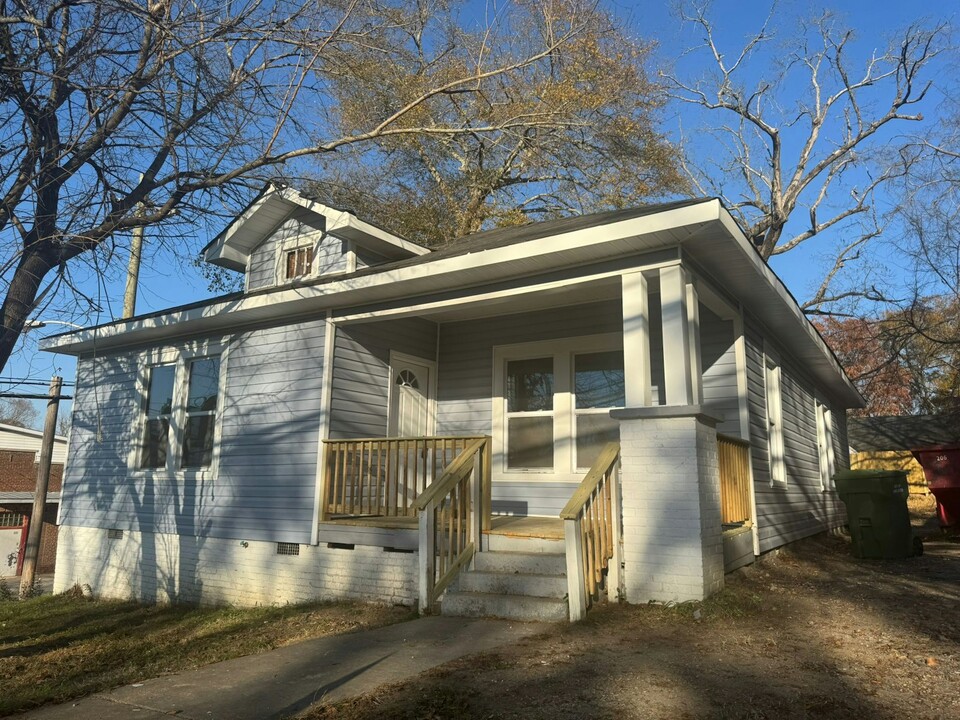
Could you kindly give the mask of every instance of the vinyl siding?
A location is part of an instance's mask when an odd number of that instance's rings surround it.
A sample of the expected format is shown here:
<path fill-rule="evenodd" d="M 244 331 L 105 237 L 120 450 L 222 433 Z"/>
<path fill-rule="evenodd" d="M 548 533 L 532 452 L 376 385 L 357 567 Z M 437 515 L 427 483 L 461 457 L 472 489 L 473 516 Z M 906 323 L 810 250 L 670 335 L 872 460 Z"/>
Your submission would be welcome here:
<path fill-rule="evenodd" d="M 251 253 L 247 279 L 248 289 L 252 290 L 276 285 L 278 277 L 283 278 L 285 257 L 284 251 L 312 243 L 314 248 L 314 277 L 322 275 L 346 271 L 345 243 L 336 237 L 324 234 L 324 218 L 304 209 L 297 209 L 286 220 Z"/>
<path fill-rule="evenodd" d="M 391 350 L 429 360 L 435 360 L 437 325 L 432 322 L 416 318 L 408 318 L 381 322 L 341 326 L 337 328 L 335 343 L 331 403 L 330 438 L 385 437 L 387 430 L 388 415 L 389 357 Z"/>
<path fill-rule="evenodd" d="M 73 431 L 61 519 L 64 524 L 191 536 L 284 541 L 302 543 L 310 541 L 316 478 L 325 322 L 317 319 L 289 326 L 251 331 L 234 337 L 224 358 L 225 394 L 220 400 L 219 471 L 182 475 L 172 478 L 163 473 L 128 473 L 128 448 L 137 446 L 140 408 L 136 387 L 137 368 L 144 360 L 138 352 L 79 362 Z"/>
<path fill-rule="evenodd" d="M 763 340 L 760 331 L 748 319 L 746 331 L 746 347 L 752 454 L 757 514 L 757 525 L 761 553 L 784 544 L 831 528 L 843 521 L 842 506 L 835 492 L 821 490 L 814 396 L 813 387 L 790 358 L 780 353 L 784 448 L 787 485 L 770 486 L 767 421 L 764 376 Z M 835 446 L 845 435 L 844 410 L 835 408 Z M 844 454 L 837 452 L 839 468 Z"/>
<path fill-rule="evenodd" d="M 492 430 L 493 362 L 493 346 L 622 332 L 622 314 L 620 300 L 468 321 L 443 323 L 440 328 L 440 351 L 437 418 L 438 433 L 453 435 L 491 434 Z M 495 482 L 493 488 L 494 511 L 525 515 L 557 515 L 577 485 L 569 483 L 531 482 Z M 652 294 L 650 303 L 651 349 L 654 383 L 659 387 L 663 376 L 660 326 L 659 297 Z"/>
<path fill-rule="evenodd" d="M 733 321 L 723 320 L 701 304 L 699 308 L 700 318 L 700 335 L 701 363 L 703 379 L 703 406 L 708 414 L 721 420 L 717 427 L 718 432 L 740 437 L 739 400 L 736 357 L 734 341 Z"/>

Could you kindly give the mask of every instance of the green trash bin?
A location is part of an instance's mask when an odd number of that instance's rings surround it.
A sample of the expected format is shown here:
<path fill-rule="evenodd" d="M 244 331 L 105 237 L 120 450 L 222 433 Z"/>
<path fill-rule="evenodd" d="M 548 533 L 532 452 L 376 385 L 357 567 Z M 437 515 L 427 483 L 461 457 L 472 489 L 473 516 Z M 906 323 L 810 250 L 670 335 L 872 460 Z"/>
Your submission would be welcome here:
<path fill-rule="evenodd" d="M 901 559 L 922 553 L 922 544 L 918 537 L 914 540 L 907 506 L 908 488 L 906 472 L 893 470 L 859 470 L 855 471 L 842 471 L 836 474 L 835 481 L 838 494 L 846 505 L 854 555 L 860 558 Z"/>

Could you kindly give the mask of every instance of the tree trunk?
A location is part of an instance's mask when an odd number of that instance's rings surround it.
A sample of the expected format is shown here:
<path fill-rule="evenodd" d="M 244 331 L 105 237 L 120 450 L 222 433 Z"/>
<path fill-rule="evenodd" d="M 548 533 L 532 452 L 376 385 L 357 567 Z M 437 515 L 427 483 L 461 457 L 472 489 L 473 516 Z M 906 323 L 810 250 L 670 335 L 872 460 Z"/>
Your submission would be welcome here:
<path fill-rule="evenodd" d="M 56 264 L 39 253 L 26 251 L 15 271 L 0 311 L 2 322 L 0 329 L 0 368 L 5 367 L 15 347 L 29 314 L 33 310 L 42 280 Z"/>

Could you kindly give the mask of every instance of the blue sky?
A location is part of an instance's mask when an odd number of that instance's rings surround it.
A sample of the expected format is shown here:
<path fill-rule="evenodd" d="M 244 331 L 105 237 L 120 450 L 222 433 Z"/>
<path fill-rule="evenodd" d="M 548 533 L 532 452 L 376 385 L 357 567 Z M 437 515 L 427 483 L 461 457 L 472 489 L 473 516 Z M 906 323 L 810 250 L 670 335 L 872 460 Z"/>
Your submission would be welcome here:
<path fill-rule="evenodd" d="M 875 49 L 883 50 L 892 32 L 913 23 L 930 20 L 932 15 L 950 21 L 954 19 L 953 3 L 933 4 L 895 2 L 891 0 L 847 0 L 831 3 L 831 8 L 845 24 L 855 30 L 857 39 L 851 50 L 864 59 Z M 620 0 L 610 4 L 639 37 L 656 40 L 658 62 L 674 68 L 679 74 L 689 76 L 703 69 L 704 56 L 687 52 L 701 41 L 701 34 L 682 24 L 672 12 L 673 3 L 644 0 L 630 3 Z M 153 251 L 156 241 L 147 231 L 147 245 L 137 309 L 139 313 L 150 312 L 211 296 L 205 281 L 189 263 L 177 263 L 164 252 Z M 715 2 L 713 16 L 717 18 L 717 38 L 726 52 L 735 53 L 748 35 L 758 30 L 769 11 L 770 3 L 756 0 Z M 63 326 L 51 325 L 28 333 L 4 373 L 4 377 L 26 377 L 45 380 L 56 373 L 72 381 L 76 366 L 70 357 L 36 352 L 36 341 L 41 335 L 63 330 Z M 830 237 L 773 260 L 772 265 L 799 299 L 807 297 L 815 287 L 829 258 Z M 124 277 L 121 271 L 125 258 L 98 284 L 92 271 L 76 271 L 89 292 L 98 298 L 103 309 L 98 320 L 104 322 L 118 316 L 122 302 Z M 776 26 L 789 26 L 791 17 L 808 17 L 823 4 L 785 0 L 777 4 Z M 665 114 L 664 131 L 675 138 L 675 129 L 681 122 L 686 132 L 694 130 L 702 119 L 685 107 L 671 107 Z M 221 227 L 220 221 L 212 221 L 210 227 L 196 227 L 194 243 L 198 248 Z M 933 94 L 922 110 L 931 122 L 936 119 L 941 97 Z M 931 77 L 944 89 L 951 80 L 948 70 L 941 65 Z M 779 44 L 789 39 L 782 34 L 769 45 L 767 57 L 773 64 Z M 877 252 L 888 272 L 897 273 L 895 263 L 887 252 Z M 768 74 L 771 68 L 760 63 L 753 72 Z M 44 313 L 39 320 L 56 319 L 56 313 Z M 795 89 L 787 86 L 782 89 L 788 97 Z M 478 17 L 482 15 L 482 3 L 477 3 Z M 709 152 L 709 148 L 695 148 L 698 153 Z"/>

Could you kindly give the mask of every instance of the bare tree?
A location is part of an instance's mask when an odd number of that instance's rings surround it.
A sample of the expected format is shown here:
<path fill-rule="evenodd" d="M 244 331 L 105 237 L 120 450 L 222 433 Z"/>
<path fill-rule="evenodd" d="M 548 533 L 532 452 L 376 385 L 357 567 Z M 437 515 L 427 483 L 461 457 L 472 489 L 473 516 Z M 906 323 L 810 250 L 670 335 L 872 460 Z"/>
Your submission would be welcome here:
<path fill-rule="evenodd" d="M 338 107 L 333 87 L 349 83 L 371 63 L 387 66 L 405 60 L 412 42 L 410 27 L 447 3 L 425 0 L 113 0 L 0 0 L 0 236 L 4 255 L 0 261 L 4 297 L 0 314 L 0 367 L 5 365 L 30 313 L 78 287 L 70 271 L 83 256 L 106 263 L 111 247 L 135 227 L 164 223 L 164 234 L 174 235 L 214 212 L 235 207 L 267 178 L 295 173 L 298 159 L 404 135 L 447 136 L 462 133 L 481 134 L 520 125 L 519 118 L 499 117 L 490 122 L 451 117 L 435 123 L 428 110 L 435 102 L 482 93 L 497 77 L 551 62 L 555 51 L 579 35 L 582 18 L 592 12 L 590 3 L 536 1 L 521 4 L 536 24 L 538 41 L 525 54 L 490 52 L 509 25 L 493 25 L 461 65 L 433 73 L 431 65 L 401 88 L 361 108 Z M 442 55 L 447 49 L 442 38 L 419 36 L 419 53 Z M 537 119 L 548 127 L 559 121 L 548 113 Z M 348 112 L 360 112 L 360 117 L 344 123 Z"/>
<path fill-rule="evenodd" d="M 897 126 L 915 123 L 923 119 L 918 107 L 929 90 L 928 67 L 939 52 L 944 26 L 906 28 L 887 49 L 876 51 L 861 61 L 854 60 L 854 30 L 843 27 L 832 13 L 825 13 L 791 31 L 771 55 L 776 15 L 773 8 L 760 29 L 732 54 L 721 48 L 707 4 L 684 8 L 682 18 L 701 32 L 704 44 L 697 49 L 709 58 L 710 72 L 698 80 L 686 80 L 673 73 L 666 75 L 678 100 L 706 111 L 709 117 L 724 118 L 712 128 L 718 160 L 687 169 L 700 192 L 721 196 L 743 224 L 764 259 L 790 251 L 823 233 L 838 239 L 834 263 L 814 295 L 803 306 L 807 312 L 823 312 L 825 306 L 856 294 L 878 300 L 883 293 L 871 286 L 834 291 L 839 272 L 864 255 L 865 247 L 882 233 L 888 220 L 887 209 L 879 200 L 880 193 L 896 179 L 909 172 L 918 155 L 909 140 L 894 137 Z M 756 64 L 766 63 L 758 73 Z"/>
<path fill-rule="evenodd" d="M 38 413 L 35 407 L 29 400 L 22 398 L 0 398 L 0 423 L 27 428 L 31 428 L 35 426 L 38 420 Z"/>
<path fill-rule="evenodd" d="M 551 63 L 531 65 L 518 72 L 500 75 L 480 93 L 449 95 L 428 108 L 430 124 L 504 126 L 495 132 L 399 136 L 377 145 L 321 157 L 315 191 L 332 203 L 352 208 L 409 238 L 437 245 L 484 227 L 523 223 L 531 220 L 616 208 L 686 189 L 675 147 L 662 136 L 660 112 L 666 100 L 664 86 L 650 79 L 647 68 L 654 46 L 631 38 L 617 19 L 599 9 L 583 17 L 581 33 L 552 54 Z M 480 52 L 485 40 L 483 30 L 449 25 L 446 53 L 438 59 L 423 52 L 420 25 L 411 25 L 406 61 L 393 65 L 371 64 L 349 82 L 334 88 L 346 123 L 362 123 L 368 106 L 399 92 L 417 78 L 432 72 L 448 73 Z M 488 49 L 492 61 L 501 64 L 511 56 L 527 56 L 542 43 L 539 18 L 517 11 L 511 21 L 511 41 Z M 545 114 L 557 121 L 547 126 L 541 121 Z"/>

